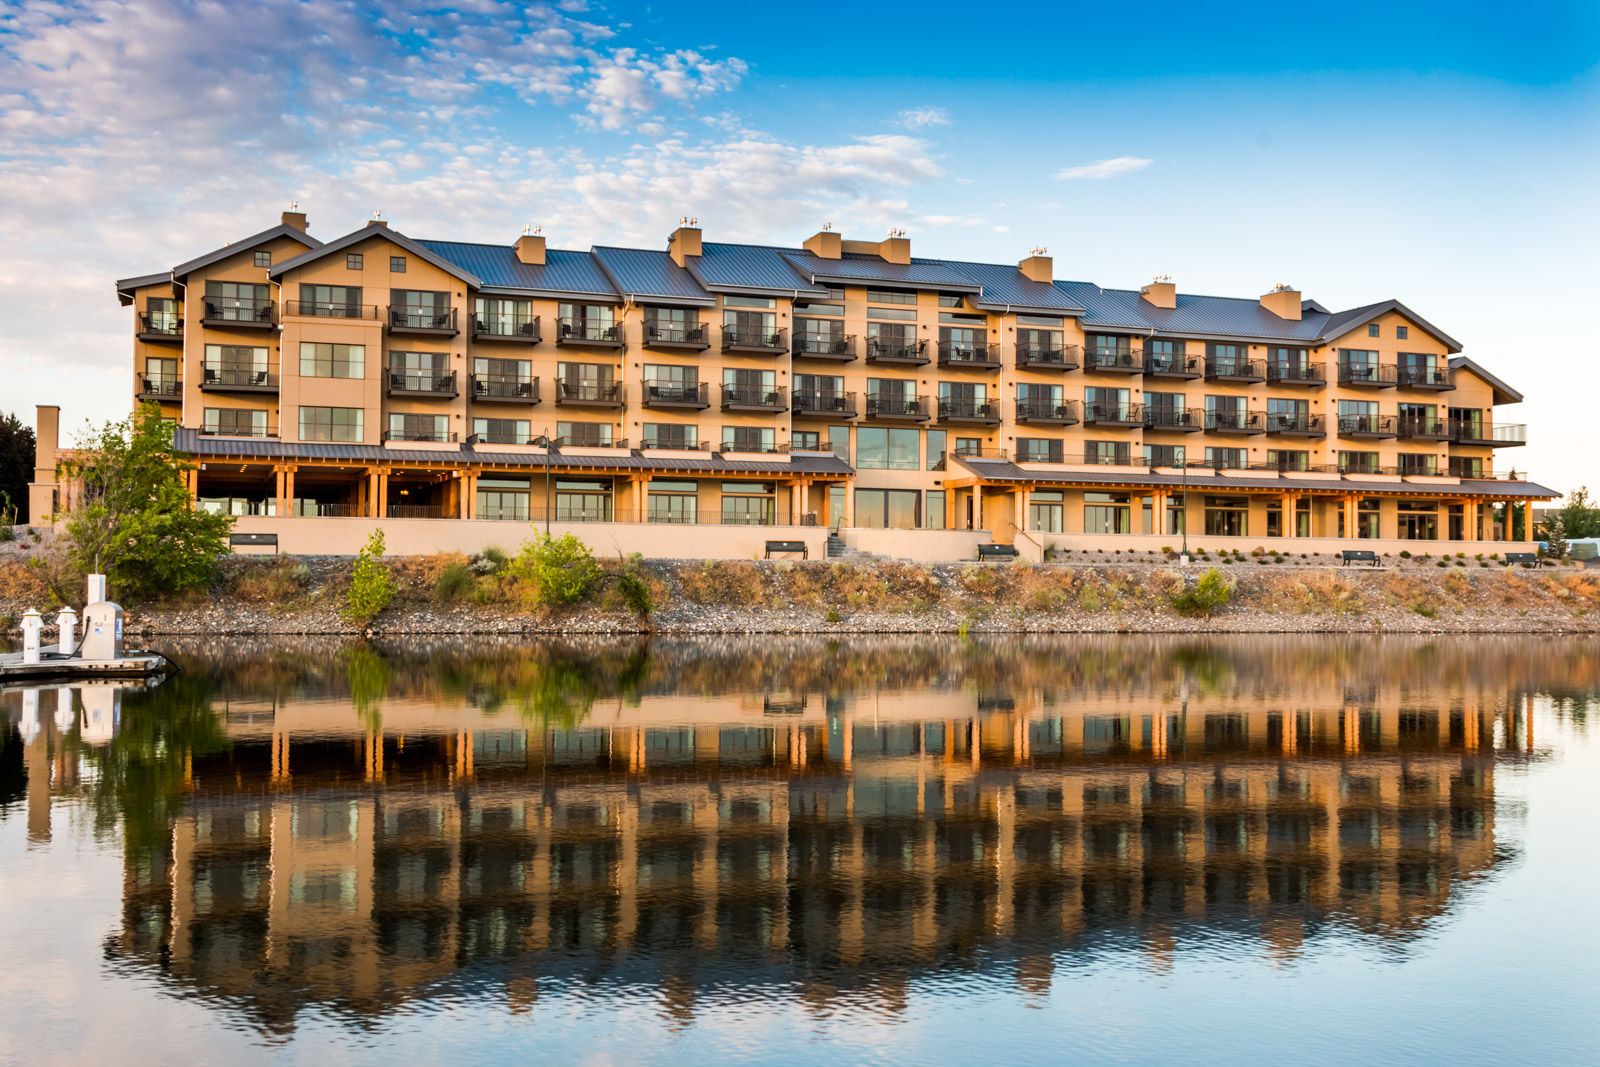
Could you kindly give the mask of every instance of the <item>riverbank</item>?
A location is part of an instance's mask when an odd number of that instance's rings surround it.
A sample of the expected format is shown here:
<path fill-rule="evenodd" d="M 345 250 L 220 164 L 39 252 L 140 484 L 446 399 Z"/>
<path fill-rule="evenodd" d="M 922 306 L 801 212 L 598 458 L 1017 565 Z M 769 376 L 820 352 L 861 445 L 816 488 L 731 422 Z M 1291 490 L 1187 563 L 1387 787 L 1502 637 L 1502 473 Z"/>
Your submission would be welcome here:
<path fill-rule="evenodd" d="M 1331 566 L 1325 561 L 1268 555 L 1198 562 L 1185 569 L 1162 560 L 1010 564 L 868 562 L 638 561 L 628 565 L 649 591 L 649 613 L 637 614 L 614 581 L 625 565 L 612 561 L 594 593 L 579 606 L 544 607 L 491 560 L 446 555 L 389 559 L 397 591 L 392 605 L 366 627 L 341 616 L 353 561 L 344 557 L 229 557 L 213 590 L 127 608 L 127 632 L 140 638 L 168 635 L 752 633 L 1325 633 L 1600 633 L 1600 573 L 1572 567 L 1539 570 L 1504 566 L 1493 560 L 1417 558 L 1379 569 Z M 12 631 L 28 606 L 49 611 L 55 604 L 37 571 L 0 566 L 0 629 Z M 1229 599 L 1206 614 L 1191 613 L 1180 596 L 1214 567 L 1230 587 Z"/>

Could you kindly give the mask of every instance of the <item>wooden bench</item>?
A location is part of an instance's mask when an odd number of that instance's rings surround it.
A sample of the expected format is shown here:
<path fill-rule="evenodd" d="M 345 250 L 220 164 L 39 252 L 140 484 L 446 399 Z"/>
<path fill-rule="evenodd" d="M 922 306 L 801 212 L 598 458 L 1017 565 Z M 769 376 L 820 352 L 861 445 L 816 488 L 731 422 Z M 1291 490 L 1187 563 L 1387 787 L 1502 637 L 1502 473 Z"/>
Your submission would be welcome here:
<path fill-rule="evenodd" d="M 1352 562 L 1369 563 L 1376 567 L 1379 563 L 1379 558 L 1373 550 L 1341 550 L 1342 566 L 1349 566 Z"/>
<path fill-rule="evenodd" d="M 977 546 L 978 561 L 1013 559 L 1019 557 L 1020 553 L 1013 545 L 996 544 L 981 544 Z"/>
<path fill-rule="evenodd" d="M 809 559 L 808 547 L 805 541 L 785 540 L 767 540 L 765 544 L 765 558 L 770 559 L 775 552 L 792 554 L 799 553 L 803 559 Z"/>
<path fill-rule="evenodd" d="M 229 535 L 229 543 L 231 548 L 250 547 L 271 547 L 275 555 L 278 550 L 279 541 L 277 533 L 240 533 L 236 532 Z"/>
<path fill-rule="evenodd" d="M 1503 563 L 1508 566 L 1519 564 L 1525 564 L 1533 566 L 1542 566 L 1545 561 L 1535 553 L 1527 552 L 1508 552 L 1503 555 Z"/>

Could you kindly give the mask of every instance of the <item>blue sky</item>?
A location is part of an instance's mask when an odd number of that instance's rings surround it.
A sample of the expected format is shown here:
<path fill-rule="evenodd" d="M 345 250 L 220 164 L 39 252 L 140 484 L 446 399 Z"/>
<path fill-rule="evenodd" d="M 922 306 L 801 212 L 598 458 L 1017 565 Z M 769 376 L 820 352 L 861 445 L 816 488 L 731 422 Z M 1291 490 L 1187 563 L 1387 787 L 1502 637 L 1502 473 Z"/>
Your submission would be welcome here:
<path fill-rule="evenodd" d="M 325 239 L 355 227 L 375 209 L 412 236 L 510 241 L 525 223 L 541 224 L 556 246 L 662 241 L 678 215 L 697 215 L 710 238 L 795 242 L 828 221 L 849 236 L 906 227 L 917 253 L 1014 261 L 1035 244 L 1050 247 L 1059 276 L 1125 288 L 1169 272 L 1183 291 L 1252 296 L 1283 280 L 1333 308 L 1398 296 L 1529 396 L 1504 417 L 1530 423 L 1532 444 L 1506 459 L 1557 488 L 1600 481 L 1588 408 L 1600 382 L 1586 321 L 1599 286 L 1600 4 L 1392 4 L 890 5 L 518 5 L 476 0 L 453 9 L 405 0 L 363 5 L 323 0 L 261 0 L 248 6 L 149 0 L 0 3 L 0 309 L 0 411 L 60 402 L 67 425 L 121 415 L 131 395 L 126 320 L 110 289 L 113 278 L 157 270 L 270 224 L 293 197 Z"/>

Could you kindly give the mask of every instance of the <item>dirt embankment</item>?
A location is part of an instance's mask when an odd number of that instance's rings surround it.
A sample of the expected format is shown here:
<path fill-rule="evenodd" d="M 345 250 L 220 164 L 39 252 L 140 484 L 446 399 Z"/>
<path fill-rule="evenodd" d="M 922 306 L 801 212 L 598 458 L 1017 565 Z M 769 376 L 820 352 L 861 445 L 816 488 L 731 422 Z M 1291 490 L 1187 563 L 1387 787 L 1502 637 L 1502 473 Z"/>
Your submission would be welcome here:
<path fill-rule="evenodd" d="M 575 607 L 549 608 L 500 561 L 444 555 L 388 560 L 398 588 L 394 601 L 368 628 L 358 627 L 340 615 L 350 583 L 351 559 L 334 557 L 231 557 L 211 590 L 129 608 L 129 632 L 138 635 L 302 634 L 370 632 L 436 634 L 669 632 L 673 633 L 1201 632 L 1600 633 L 1600 571 L 1571 567 L 1534 570 L 1470 558 L 1417 558 L 1382 569 L 1341 568 L 1307 558 L 1267 556 L 1200 562 L 1184 569 L 1157 558 L 1022 564 L 648 561 L 633 564 L 650 593 L 651 611 L 638 615 L 615 580 L 623 565 L 612 562 L 590 598 Z M 38 571 L 16 556 L 0 559 L 0 632 L 14 631 L 23 609 L 57 606 Z M 1214 566 L 1232 589 L 1226 602 L 1201 617 L 1183 613 L 1175 599 Z"/>

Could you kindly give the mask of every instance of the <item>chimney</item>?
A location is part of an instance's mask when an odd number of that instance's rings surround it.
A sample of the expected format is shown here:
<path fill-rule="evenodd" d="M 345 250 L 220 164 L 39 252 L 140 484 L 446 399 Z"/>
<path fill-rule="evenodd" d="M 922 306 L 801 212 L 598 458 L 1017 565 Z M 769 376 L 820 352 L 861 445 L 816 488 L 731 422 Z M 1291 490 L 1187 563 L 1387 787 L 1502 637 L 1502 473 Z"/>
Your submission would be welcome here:
<path fill-rule="evenodd" d="M 1053 262 L 1045 247 L 1036 247 L 1030 250 L 1030 256 L 1018 264 L 1019 273 L 1031 281 L 1047 284 L 1053 283 Z"/>
<path fill-rule="evenodd" d="M 1282 319 L 1299 321 L 1302 317 L 1302 294 L 1291 286 L 1283 283 L 1277 283 L 1271 291 L 1260 298 L 1260 305 Z"/>
<path fill-rule="evenodd" d="M 387 220 L 376 218 L 367 220 L 366 227 L 382 227 L 387 228 L 389 224 L 388 224 Z"/>
<path fill-rule="evenodd" d="M 515 246 L 515 254 L 518 261 L 525 264 L 536 265 L 544 265 L 546 261 L 546 239 L 541 233 L 524 233 L 517 240 Z"/>
<path fill-rule="evenodd" d="M 803 242 L 803 248 L 820 258 L 836 260 L 841 259 L 842 247 L 842 241 L 840 235 L 832 231 L 830 226 L 825 225 L 823 230 L 815 234 Z"/>
<path fill-rule="evenodd" d="M 1177 305 L 1175 286 L 1169 275 L 1159 275 L 1151 283 L 1141 288 L 1140 292 L 1142 297 L 1156 307 L 1167 309 L 1175 309 Z"/>
<path fill-rule="evenodd" d="M 687 257 L 699 257 L 702 253 L 702 239 L 697 218 L 682 217 L 679 221 L 679 226 L 669 237 L 669 252 L 674 262 L 681 267 L 685 266 Z"/>
<path fill-rule="evenodd" d="M 904 265 L 910 263 L 910 243 L 903 229 L 891 229 L 887 238 L 878 244 L 878 254 L 885 262 Z"/>
<path fill-rule="evenodd" d="M 281 216 L 281 223 L 294 228 L 302 232 L 306 232 L 308 224 L 306 214 L 298 211 L 284 211 Z"/>

